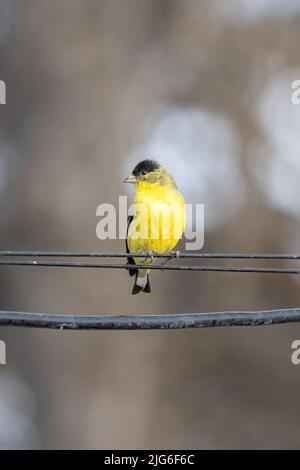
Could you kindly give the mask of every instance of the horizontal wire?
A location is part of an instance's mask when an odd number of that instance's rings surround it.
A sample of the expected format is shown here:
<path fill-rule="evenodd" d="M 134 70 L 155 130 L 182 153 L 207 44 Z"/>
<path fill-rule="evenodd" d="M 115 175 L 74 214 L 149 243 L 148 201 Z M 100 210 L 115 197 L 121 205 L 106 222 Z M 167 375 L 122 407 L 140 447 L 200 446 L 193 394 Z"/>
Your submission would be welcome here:
<path fill-rule="evenodd" d="M 189 265 L 168 265 L 154 264 L 150 265 L 144 264 L 139 264 L 138 269 L 145 269 L 165 271 L 167 270 L 178 271 L 191 271 L 214 272 L 227 272 L 250 273 L 260 273 L 283 274 L 300 274 L 300 268 L 266 268 L 244 267 L 209 266 Z M 41 267 L 84 268 L 107 269 L 136 269 L 138 265 L 132 264 L 109 264 L 111 263 L 104 264 L 80 262 L 41 261 L 11 260 L 0 260 L 0 266 L 18 266 Z"/>
<path fill-rule="evenodd" d="M 289 309 L 262 311 L 238 311 L 180 314 L 156 315 L 139 315 L 129 316 L 125 315 L 111 316 L 83 315 L 74 315 L 37 313 L 6 311 L 0 311 L 0 325 L 4 326 L 27 327 L 76 330 L 144 330 L 167 329 L 203 328 L 212 327 L 252 326 L 284 324 L 300 322 L 300 308 Z"/>
<path fill-rule="evenodd" d="M 300 254 L 262 254 L 232 253 L 184 253 L 178 252 L 178 256 L 175 251 L 169 253 L 154 253 L 154 257 L 159 258 L 173 258 L 208 259 L 237 259 L 270 260 L 300 260 Z M 0 251 L 0 257 L 6 257 L 8 256 L 13 257 L 17 256 L 26 257 L 76 257 L 107 258 L 124 258 L 128 257 L 128 253 L 122 252 L 92 252 L 68 251 L 64 252 L 60 251 L 17 251 L 7 250 L 5 251 Z M 129 255 L 138 258 L 144 258 L 150 255 L 147 253 L 132 253 Z"/>

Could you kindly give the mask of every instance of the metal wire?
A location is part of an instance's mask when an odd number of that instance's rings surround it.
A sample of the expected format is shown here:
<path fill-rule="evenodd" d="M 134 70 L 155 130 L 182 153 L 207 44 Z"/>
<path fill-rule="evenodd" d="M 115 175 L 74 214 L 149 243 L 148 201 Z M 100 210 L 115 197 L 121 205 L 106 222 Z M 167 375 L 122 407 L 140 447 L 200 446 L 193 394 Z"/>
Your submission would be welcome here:
<path fill-rule="evenodd" d="M 245 267 L 208 266 L 190 265 L 168 265 L 156 264 L 148 265 L 139 263 L 138 268 L 143 269 L 158 270 L 163 271 L 167 270 L 172 271 L 191 271 L 214 272 L 230 272 L 247 273 L 292 274 L 300 274 L 300 268 L 267 268 Z M 73 268 L 107 269 L 127 269 L 131 268 L 135 269 L 138 266 L 129 264 L 109 264 L 111 263 L 104 264 L 80 262 L 40 261 L 30 260 L 31 261 L 23 260 L 0 260 L 0 266 L 16 266 L 39 267 Z"/>
<path fill-rule="evenodd" d="M 178 255 L 174 252 L 162 254 L 160 253 L 155 253 L 155 258 L 172 258 L 207 259 L 241 259 L 264 260 L 300 260 L 300 254 L 297 253 L 293 254 L 262 254 L 253 253 L 255 254 L 239 253 L 197 253 L 193 252 L 189 253 L 184 253 L 178 252 Z M 14 257 L 18 256 L 23 257 L 63 257 L 65 258 L 70 257 L 74 258 L 78 257 L 85 258 L 126 258 L 129 253 L 121 252 L 96 252 L 74 251 L 68 251 L 64 252 L 60 251 L 17 251 L 7 250 L 5 251 L 0 251 L 0 257 Z M 144 258 L 148 256 L 148 253 L 131 253 L 131 256 L 138 258 Z"/>
<path fill-rule="evenodd" d="M 0 311 L 0 325 L 5 326 L 24 327 L 77 330 L 145 330 L 168 329 L 204 328 L 213 327 L 254 326 L 283 324 L 300 322 L 300 309 L 285 309 L 281 310 L 256 311 L 238 311 L 182 314 L 156 315 L 141 315 L 129 316 L 125 315 L 113 316 L 51 314 L 8 311 Z"/>

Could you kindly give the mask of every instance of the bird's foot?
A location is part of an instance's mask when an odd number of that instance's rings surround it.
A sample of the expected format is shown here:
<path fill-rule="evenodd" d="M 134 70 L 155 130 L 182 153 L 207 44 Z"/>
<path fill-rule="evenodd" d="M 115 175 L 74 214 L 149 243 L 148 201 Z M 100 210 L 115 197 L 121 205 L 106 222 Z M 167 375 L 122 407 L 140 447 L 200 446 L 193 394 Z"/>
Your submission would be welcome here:
<path fill-rule="evenodd" d="M 180 257 L 180 251 L 171 251 L 168 255 L 166 259 L 160 264 L 161 267 L 165 266 L 170 260 L 174 258 L 179 259 Z"/>
<path fill-rule="evenodd" d="M 155 252 L 151 250 L 147 253 L 147 259 L 151 258 L 149 259 L 151 259 L 151 264 L 154 260 L 154 256 Z"/>

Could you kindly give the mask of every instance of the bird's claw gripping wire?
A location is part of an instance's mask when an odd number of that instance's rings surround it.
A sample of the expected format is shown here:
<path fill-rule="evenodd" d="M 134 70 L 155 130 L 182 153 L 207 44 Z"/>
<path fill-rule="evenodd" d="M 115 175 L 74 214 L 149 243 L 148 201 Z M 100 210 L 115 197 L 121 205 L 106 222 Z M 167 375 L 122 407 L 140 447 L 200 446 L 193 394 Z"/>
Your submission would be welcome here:
<path fill-rule="evenodd" d="M 149 259 L 151 259 L 151 263 L 153 263 L 154 259 L 154 251 L 150 250 L 147 254 L 147 259 L 151 258 Z"/>
<path fill-rule="evenodd" d="M 165 266 L 170 260 L 174 258 L 179 259 L 180 257 L 180 253 L 181 255 L 180 251 L 176 250 L 178 251 L 171 251 L 168 255 L 168 256 L 160 265 L 162 268 L 163 271 L 163 266 Z"/>

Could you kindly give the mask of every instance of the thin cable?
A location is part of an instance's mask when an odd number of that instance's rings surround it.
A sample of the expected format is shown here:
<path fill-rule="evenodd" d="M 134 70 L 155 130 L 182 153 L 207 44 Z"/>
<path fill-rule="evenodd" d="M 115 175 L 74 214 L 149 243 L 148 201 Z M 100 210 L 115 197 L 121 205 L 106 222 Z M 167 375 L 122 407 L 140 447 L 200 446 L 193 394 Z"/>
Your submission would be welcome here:
<path fill-rule="evenodd" d="M 300 254 L 295 253 L 295 254 L 262 254 L 253 253 L 255 254 L 239 253 L 184 253 L 178 252 L 177 256 L 175 251 L 170 253 L 156 253 L 153 255 L 157 258 L 173 258 L 208 259 L 242 259 L 265 260 L 300 260 Z M 68 251 L 64 252 L 60 251 L 17 251 L 8 250 L 4 251 L 0 251 L 0 257 L 14 257 L 18 256 L 23 257 L 61 257 L 68 258 L 66 257 L 96 258 L 126 258 L 129 253 L 121 252 L 100 252 Z M 131 256 L 138 258 L 144 258 L 148 256 L 148 253 L 132 253 Z"/>
<path fill-rule="evenodd" d="M 279 324 L 296 323 L 300 322 L 300 308 L 294 309 L 273 310 L 265 311 L 238 311 L 184 314 L 154 315 L 141 315 L 129 316 L 125 315 L 113 316 L 51 314 L 8 311 L 0 311 L 0 325 L 4 326 L 25 327 L 78 330 L 145 330 L 168 329 L 203 328 L 214 327 L 251 326 L 258 326 L 263 325 L 267 326 Z"/>
<path fill-rule="evenodd" d="M 250 273 L 289 274 L 300 274 L 300 268 L 266 268 L 244 267 L 205 266 L 191 265 L 163 265 L 151 264 L 153 265 L 140 264 L 138 269 L 145 269 L 165 271 L 167 270 L 174 271 L 191 271 L 214 272 L 227 272 Z M 111 263 L 104 264 L 80 262 L 41 261 L 11 260 L 0 260 L 0 266 L 14 266 L 45 267 L 68 268 L 111 269 L 129 269 L 131 268 L 136 269 L 138 265 L 115 264 L 109 264 Z"/>

